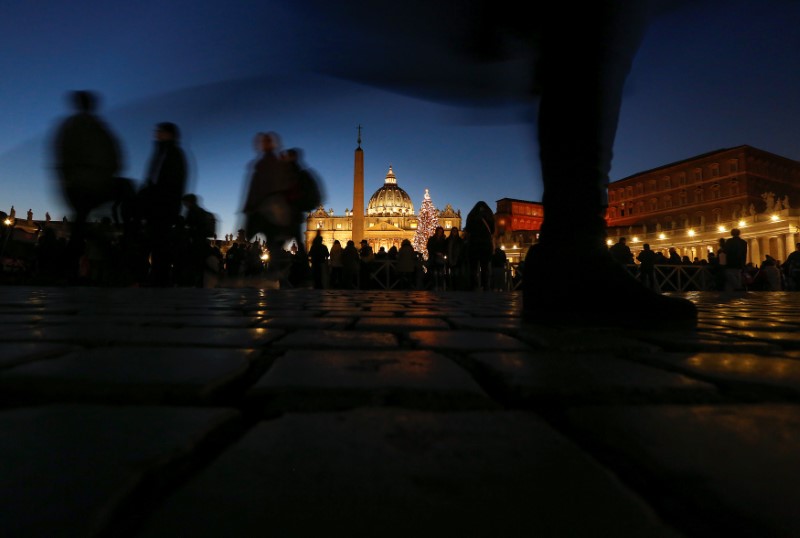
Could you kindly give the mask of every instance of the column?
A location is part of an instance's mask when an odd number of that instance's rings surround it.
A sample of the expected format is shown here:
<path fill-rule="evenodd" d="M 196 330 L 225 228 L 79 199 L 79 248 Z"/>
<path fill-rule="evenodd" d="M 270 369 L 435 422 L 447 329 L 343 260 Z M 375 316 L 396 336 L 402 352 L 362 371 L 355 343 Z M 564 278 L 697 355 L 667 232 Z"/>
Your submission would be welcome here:
<path fill-rule="evenodd" d="M 794 252 L 796 248 L 797 239 L 797 235 L 794 233 L 787 233 L 784 237 L 784 246 L 785 252 L 784 257 L 781 258 L 781 262 L 784 262 L 789 253 Z"/>
<path fill-rule="evenodd" d="M 748 241 L 748 252 L 747 261 L 754 264 L 758 264 L 761 257 L 761 250 L 759 244 L 758 238 L 749 238 Z"/>
<path fill-rule="evenodd" d="M 780 235 L 775 238 L 775 249 L 773 254 L 771 251 L 771 255 L 777 260 L 782 261 L 786 259 L 787 252 L 785 248 L 785 241 L 784 236 Z"/>

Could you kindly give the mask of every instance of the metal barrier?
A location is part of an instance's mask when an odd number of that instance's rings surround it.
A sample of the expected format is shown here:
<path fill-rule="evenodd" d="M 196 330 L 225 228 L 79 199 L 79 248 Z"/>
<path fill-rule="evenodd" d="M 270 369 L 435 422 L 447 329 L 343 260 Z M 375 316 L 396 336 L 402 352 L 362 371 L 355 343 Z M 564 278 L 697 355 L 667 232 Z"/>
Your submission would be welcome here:
<path fill-rule="evenodd" d="M 656 265 L 654 273 L 656 281 L 661 291 L 674 291 L 678 292 L 691 291 L 710 291 L 715 289 L 715 280 L 714 276 L 708 267 L 704 266 L 686 265 Z M 637 265 L 637 273 L 639 272 Z"/>
<path fill-rule="evenodd" d="M 670 291 L 678 292 L 693 291 L 710 291 L 715 289 L 715 278 L 708 266 L 693 265 L 656 265 L 653 270 L 658 289 L 663 292 Z M 370 266 L 368 277 L 371 285 L 377 288 L 387 290 L 398 289 L 410 285 L 411 289 L 448 289 L 448 286 L 429 285 L 428 279 L 421 277 L 419 267 L 413 282 L 406 282 L 401 286 L 402 280 L 396 269 L 397 260 L 375 260 Z M 506 269 L 505 286 L 505 291 L 522 290 L 522 278 L 514 278 L 517 268 L 513 273 L 510 267 Z M 627 265 L 627 269 L 636 279 L 641 279 L 640 265 Z"/>
<path fill-rule="evenodd" d="M 661 292 L 670 291 L 678 292 L 693 291 L 712 291 L 716 289 L 716 284 L 714 275 L 709 267 L 704 265 L 677 265 L 666 264 L 654 266 L 654 274 L 657 287 Z M 639 265 L 634 264 L 625 266 L 633 276 L 641 281 L 640 269 Z M 510 290 L 521 290 L 524 281 L 520 278 L 515 281 L 511 279 Z M 519 270 L 515 263 L 515 272 Z"/>

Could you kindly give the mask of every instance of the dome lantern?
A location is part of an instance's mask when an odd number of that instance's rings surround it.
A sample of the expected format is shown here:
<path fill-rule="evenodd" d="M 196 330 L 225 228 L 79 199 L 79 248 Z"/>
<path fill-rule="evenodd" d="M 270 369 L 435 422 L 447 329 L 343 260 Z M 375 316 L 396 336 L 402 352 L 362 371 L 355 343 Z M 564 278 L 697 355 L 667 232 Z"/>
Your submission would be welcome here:
<path fill-rule="evenodd" d="M 397 184 L 397 179 L 390 164 L 385 180 L 384 185 L 372 195 L 367 206 L 367 216 L 374 216 L 405 215 L 414 215 L 414 210 L 413 204 L 408 194 L 401 188 Z"/>

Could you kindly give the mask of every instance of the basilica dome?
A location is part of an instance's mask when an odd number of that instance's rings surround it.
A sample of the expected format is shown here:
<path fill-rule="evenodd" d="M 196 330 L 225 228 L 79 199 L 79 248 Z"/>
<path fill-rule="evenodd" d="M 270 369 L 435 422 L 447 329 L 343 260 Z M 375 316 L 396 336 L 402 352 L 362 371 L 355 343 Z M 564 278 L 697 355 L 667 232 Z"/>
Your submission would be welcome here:
<path fill-rule="evenodd" d="M 401 188 L 397 185 L 397 181 L 391 166 L 390 167 L 386 176 L 384 185 L 375 192 L 371 197 L 367 206 L 367 216 L 414 215 L 414 206 L 408 194 Z"/>

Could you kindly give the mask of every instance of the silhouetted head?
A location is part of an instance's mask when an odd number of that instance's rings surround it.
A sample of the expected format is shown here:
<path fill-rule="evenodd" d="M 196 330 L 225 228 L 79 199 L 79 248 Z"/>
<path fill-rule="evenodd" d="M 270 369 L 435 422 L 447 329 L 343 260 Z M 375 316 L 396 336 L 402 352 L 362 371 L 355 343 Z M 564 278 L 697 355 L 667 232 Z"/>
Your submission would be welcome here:
<path fill-rule="evenodd" d="M 732 237 L 736 237 L 740 236 L 740 230 L 736 228 L 733 228 L 730 232 L 730 233 Z"/>
<path fill-rule="evenodd" d="M 95 94 L 86 90 L 72 92 L 71 97 L 72 102 L 75 109 L 81 112 L 90 113 L 96 109 L 97 102 L 97 98 Z"/>
<path fill-rule="evenodd" d="M 265 153 L 276 151 L 280 146 L 280 139 L 278 134 L 274 132 L 260 132 L 257 133 L 255 142 L 256 150 Z"/>
<path fill-rule="evenodd" d="M 180 136 L 180 132 L 177 125 L 171 122 L 161 122 L 156 125 L 156 136 L 158 140 L 179 140 Z"/>

